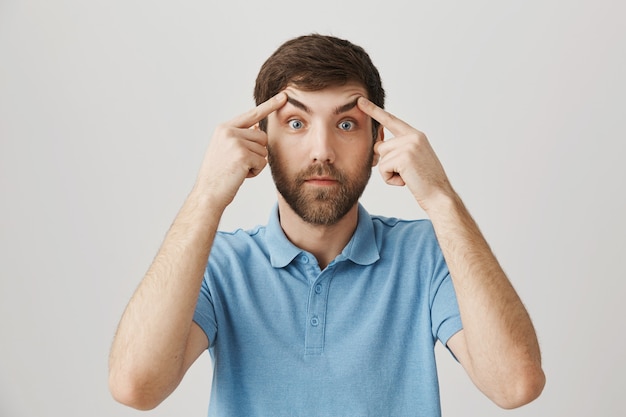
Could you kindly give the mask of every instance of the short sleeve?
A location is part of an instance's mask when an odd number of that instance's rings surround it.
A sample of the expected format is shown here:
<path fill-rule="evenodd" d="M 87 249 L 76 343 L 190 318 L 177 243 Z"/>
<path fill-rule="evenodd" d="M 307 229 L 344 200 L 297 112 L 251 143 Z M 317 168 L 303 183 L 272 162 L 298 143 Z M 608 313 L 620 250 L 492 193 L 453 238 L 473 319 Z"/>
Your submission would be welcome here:
<path fill-rule="evenodd" d="M 450 337 L 462 329 L 462 324 L 457 301 L 451 277 L 448 272 L 434 289 L 434 295 L 432 299 L 431 310 L 432 330 L 434 338 L 439 339 L 445 346 Z"/>
<path fill-rule="evenodd" d="M 194 315 L 193 320 L 195 322 L 200 326 L 205 333 L 209 341 L 209 345 L 213 347 L 217 333 L 217 324 L 215 314 L 213 300 L 207 283 L 208 274 L 208 270 L 205 270 L 204 278 L 202 284 L 198 298 Z"/>

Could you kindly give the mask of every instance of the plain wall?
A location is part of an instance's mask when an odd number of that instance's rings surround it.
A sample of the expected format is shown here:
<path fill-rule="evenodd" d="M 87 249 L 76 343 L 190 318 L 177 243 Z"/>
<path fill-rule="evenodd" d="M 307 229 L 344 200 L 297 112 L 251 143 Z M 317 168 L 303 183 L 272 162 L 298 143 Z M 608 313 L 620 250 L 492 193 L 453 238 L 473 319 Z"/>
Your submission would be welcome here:
<path fill-rule="evenodd" d="M 498 409 L 476 389 L 453 358 L 438 346 L 443 411 L 445 416 L 626 416 L 622 390 L 626 384 L 624 317 L 626 226 L 626 127 L 626 36 L 623 24 L 626 8 L 622 1 L 361 1 L 161 1 L 0 0 L 0 417 L 43 416 L 206 416 L 211 380 L 209 354 L 203 354 L 176 392 L 154 411 L 140 413 L 113 402 L 107 387 L 107 355 L 118 320 L 190 188 L 215 125 L 253 107 L 252 90 L 260 64 L 285 40 L 311 31 L 348 38 L 366 49 L 380 70 L 387 93 L 387 109 L 427 134 L 455 186 L 482 229 L 533 318 L 542 347 L 547 383 L 543 396 L 529 406 L 509 412 Z M 257 178 L 247 181 L 221 221 L 223 230 L 265 223 L 276 195 L 267 169 Z M 369 212 L 405 218 L 424 217 L 406 189 L 385 186 L 376 171 L 362 201 Z"/>

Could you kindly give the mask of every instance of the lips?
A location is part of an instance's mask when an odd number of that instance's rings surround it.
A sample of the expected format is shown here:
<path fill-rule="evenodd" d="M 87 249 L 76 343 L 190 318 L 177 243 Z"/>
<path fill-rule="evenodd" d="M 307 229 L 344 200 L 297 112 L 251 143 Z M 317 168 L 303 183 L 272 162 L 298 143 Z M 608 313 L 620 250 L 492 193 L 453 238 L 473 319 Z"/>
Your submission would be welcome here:
<path fill-rule="evenodd" d="M 341 172 L 334 167 L 329 165 L 313 165 L 299 174 L 295 182 L 301 185 L 306 183 L 311 185 L 326 186 L 342 184 L 343 182 L 343 176 Z"/>
<path fill-rule="evenodd" d="M 336 179 L 328 177 L 311 177 L 313 178 L 308 178 L 305 182 L 312 185 L 325 186 L 335 185 L 339 183 Z"/>

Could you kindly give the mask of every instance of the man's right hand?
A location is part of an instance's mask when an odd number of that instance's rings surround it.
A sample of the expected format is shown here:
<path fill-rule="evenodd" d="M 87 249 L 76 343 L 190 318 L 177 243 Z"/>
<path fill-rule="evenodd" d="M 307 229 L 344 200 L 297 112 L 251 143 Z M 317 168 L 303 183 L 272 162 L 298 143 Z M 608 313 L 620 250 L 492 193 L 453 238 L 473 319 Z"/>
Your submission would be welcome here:
<path fill-rule="evenodd" d="M 270 114 L 283 106 L 287 101 L 286 93 L 280 93 L 265 102 L 243 114 L 227 122 L 220 125 L 216 128 L 206 153 L 194 189 L 209 193 L 215 198 L 214 202 L 224 208 L 231 203 L 244 180 L 258 175 L 267 164 L 267 134 L 258 128 L 258 123 Z"/>

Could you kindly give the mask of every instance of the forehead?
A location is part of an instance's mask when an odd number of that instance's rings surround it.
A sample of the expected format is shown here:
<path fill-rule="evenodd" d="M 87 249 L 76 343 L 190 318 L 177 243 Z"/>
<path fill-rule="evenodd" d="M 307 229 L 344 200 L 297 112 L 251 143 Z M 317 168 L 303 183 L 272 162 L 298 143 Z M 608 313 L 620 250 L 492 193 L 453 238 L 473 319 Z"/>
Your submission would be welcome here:
<path fill-rule="evenodd" d="M 303 104 L 312 112 L 322 112 L 333 111 L 339 107 L 355 101 L 358 97 L 362 96 L 367 97 L 367 92 L 364 87 L 356 83 L 348 83 L 344 85 L 328 87 L 321 90 L 313 91 L 308 91 L 299 89 L 293 85 L 289 85 L 283 90 L 290 98 L 294 99 Z"/>

